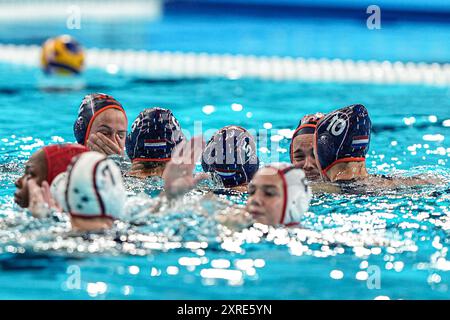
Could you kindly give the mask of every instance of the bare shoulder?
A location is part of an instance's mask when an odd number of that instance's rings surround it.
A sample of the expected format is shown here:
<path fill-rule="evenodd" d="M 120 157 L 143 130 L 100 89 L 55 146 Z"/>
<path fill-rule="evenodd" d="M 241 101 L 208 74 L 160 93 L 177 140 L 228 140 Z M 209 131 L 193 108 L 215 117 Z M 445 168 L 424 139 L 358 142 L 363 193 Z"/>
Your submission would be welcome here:
<path fill-rule="evenodd" d="M 311 182 L 310 185 L 311 189 L 313 193 L 342 193 L 342 190 L 338 184 L 323 182 Z"/>
<path fill-rule="evenodd" d="M 409 187 L 429 185 L 435 185 L 442 184 L 443 180 L 438 177 L 429 175 L 418 175 L 409 177 L 391 176 L 377 175 L 373 175 L 368 179 L 367 183 L 373 186 L 385 188 L 390 188 Z"/>
<path fill-rule="evenodd" d="M 435 176 L 429 175 L 425 175 L 409 177 L 405 177 L 384 175 L 370 175 L 370 176 L 361 180 L 349 181 L 340 181 L 335 183 L 327 182 L 312 182 L 310 185 L 313 193 L 328 193 L 341 194 L 345 193 L 358 194 L 364 194 L 373 193 L 377 194 L 384 191 L 390 191 L 406 187 L 416 187 L 428 185 L 433 185 L 444 184 L 443 180 Z"/>

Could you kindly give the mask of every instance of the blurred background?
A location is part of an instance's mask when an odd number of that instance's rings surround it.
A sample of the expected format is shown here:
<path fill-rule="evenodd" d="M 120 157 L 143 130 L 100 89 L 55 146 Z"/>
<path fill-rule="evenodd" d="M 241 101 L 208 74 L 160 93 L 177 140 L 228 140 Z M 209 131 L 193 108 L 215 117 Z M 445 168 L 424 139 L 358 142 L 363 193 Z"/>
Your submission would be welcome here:
<path fill-rule="evenodd" d="M 324 0 L 320 1 L 306 0 L 133 0 L 129 1 L 21 0 L 0 0 L 0 44 L 42 44 L 46 38 L 62 34 L 70 34 L 87 48 L 136 49 L 170 51 L 242 54 L 247 55 L 270 55 L 315 58 L 378 60 L 447 63 L 450 59 L 450 0 L 379 0 L 375 1 L 355 0 Z M 378 28 L 368 28 L 368 22 L 373 12 L 366 9 L 371 5 L 377 5 L 380 10 Z"/>

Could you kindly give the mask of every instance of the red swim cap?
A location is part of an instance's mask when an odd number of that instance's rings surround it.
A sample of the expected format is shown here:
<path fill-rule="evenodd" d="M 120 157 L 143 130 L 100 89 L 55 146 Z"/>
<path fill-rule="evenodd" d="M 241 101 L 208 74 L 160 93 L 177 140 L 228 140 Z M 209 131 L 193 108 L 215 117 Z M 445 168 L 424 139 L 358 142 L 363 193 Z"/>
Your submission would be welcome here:
<path fill-rule="evenodd" d="M 86 147 L 81 145 L 75 144 L 64 144 L 58 145 L 47 146 L 43 148 L 45 154 L 47 166 L 47 181 L 50 185 L 54 178 L 59 174 L 65 171 L 70 163 L 73 157 L 84 152 L 90 151 Z"/>

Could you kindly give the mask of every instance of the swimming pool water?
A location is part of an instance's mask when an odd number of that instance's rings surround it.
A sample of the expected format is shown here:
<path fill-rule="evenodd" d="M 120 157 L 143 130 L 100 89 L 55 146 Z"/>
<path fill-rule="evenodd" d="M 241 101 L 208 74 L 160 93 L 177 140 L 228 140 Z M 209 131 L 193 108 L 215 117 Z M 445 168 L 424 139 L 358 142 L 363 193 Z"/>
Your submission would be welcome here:
<path fill-rule="evenodd" d="M 365 7 L 361 7 L 359 16 L 348 19 L 342 16 L 339 11 L 333 16 L 312 17 L 305 14 L 287 16 L 268 10 L 259 15 L 245 15 L 240 8 L 205 10 L 198 12 L 181 7 L 169 5 L 163 17 L 154 21 L 130 20 L 122 20 L 111 22 L 103 22 L 81 19 L 81 29 L 67 29 L 65 17 L 58 21 L 42 20 L 21 22 L 11 21 L 2 21 L 0 31 L 0 43 L 35 45 L 41 45 L 48 37 L 66 33 L 72 35 L 88 48 L 97 47 L 101 48 L 192 52 L 203 53 L 285 56 L 309 58 L 348 59 L 403 61 L 448 63 L 450 55 L 450 43 L 448 39 L 450 24 L 444 20 L 418 21 L 386 19 L 382 12 L 381 29 L 369 30 L 366 25 L 367 16 Z"/>
<path fill-rule="evenodd" d="M 326 83 L 277 82 L 248 79 L 185 79 L 159 80 L 120 75 L 112 76 L 100 70 L 89 70 L 84 77 L 86 89 L 69 92 L 51 92 L 41 89 L 45 82 L 38 69 L 0 64 L 0 298 L 36 299 L 115 299 L 373 299 L 377 297 L 396 299 L 448 299 L 450 279 L 449 241 L 450 121 L 450 89 L 446 87 L 365 85 Z M 118 226 L 116 233 L 90 239 L 55 239 L 65 228 L 64 220 L 52 223 L 31 222 L 13 203 L 14 181 L 22 172 L 22 163 L 38 148 L 51 143 L 73 141 L 72 126 L 83 95 L 94 91 L 107 92 L 122 102 L 131 121 L 144 108 L 154 106 L 170 107 L 186 131 L 193 132 L 195 121 L 202 121 L 203 131 L 234 123 L 256 131 L 268 127 L 273 141 L 280 140 L 280 160 L 288 161 L 286 129 L 294 129 L 303 113 L 319 111 L 325 112 L 353 103 L 361 103 L 367 106 L 373 122 L 374 131 L 367 164 L 372 173 L 429 174 L 442 177 L 444 183 L 440 186 L 411 189 L 376 196 L 342 195 L 315 195 L 309 212 L 301 222 L 309 231 L 269 229 L 259 226 L 233 236 L 227 235 L 218 240 L 218 227 L 187 205 L 163 217 L 151 217 L 148 225 L 134 229 L 131 235 L 124 232 L 124 226 Z M 205 105 L 214 105 L 214 112 L 206 115 L 202 110 Z M 260 156 L 267 161 L 272 156 L 260 148 Z M 243 108 L 232 108 L 232 104 L 240 104 Z M 149 186 L 150 192 L 161 188 Z M 80 275 L 79 282 L 74 280 L 74 275 Z"/>

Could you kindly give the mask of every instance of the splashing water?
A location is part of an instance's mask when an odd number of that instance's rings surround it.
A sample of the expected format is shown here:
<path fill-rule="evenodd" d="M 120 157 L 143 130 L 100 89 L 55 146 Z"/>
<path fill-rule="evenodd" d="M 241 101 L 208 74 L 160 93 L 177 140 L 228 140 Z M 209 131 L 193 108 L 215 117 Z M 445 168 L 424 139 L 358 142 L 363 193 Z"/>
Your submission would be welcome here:
<path fill-rule="evenodd" d="M 40 91 L 33 79 L 39 70 L 0 65 L 0 81 L 8 74 L 8 84 L 16 90 L 0 90 L 0 185 L 0 298 L 135 298 L 276 299 L 373 299 L 378 297 L 401 298 L 450 298 L 449 283 L 450 178 L 448 138 L 450 134 L 448 89 L 436 87 L 370 86 L 241 80 L 201 79 L 197 81 L 183 80 L 169 83 L 137 82 L 124 76 L 106 77 L 99 71 L 90 71 L 85 75 L 88 89 L 63 94 Z M 71 130 L 77 106 L 84 94 L 99 88 L 115 96 L 124 104 L 130 119 L 150 103 L 170 105 L 185 130 L 193 131 L 193 120 L 202 120 L 204 130 L 233 123 L 252 129 L 271 128 L 277 148 L 260 149 L 260 157 L 266 162 L 270 161 L 271 150 L 278 150 L 282 160 L 287 161 L 290 140 L 286 130 L 293 128 L 304 113 L 315 111 L 326 112 L 353 102 L 361 102 L 367 105 L 374 124 L 374 132 L 367 162 L 370 173 L 404 176 L 427 175 L 442 180 L 438 185 L 362 194 L 315 194 L 309 211 L 302 219 L 301 228 L 275 228 L 258 224 L 234 232 L 216 222 L 215 215 L 233 203 L 241 205 L 246 202 L 246 195 L 218 193 L 216 201 L 207 195 L 208 190 L 218 191 L 218 185 L 206 183 L 172 207 L 164 207 L 156 214 L 149 212 L 163 186 L 159 178 L 140 179 L 124 177 L 129 196 L 127 205 L 128 219 L 115 223 L 112 230 L 94 234 L 78 234 L 70 231 L 70 221 L 64 213 L 54 213 L 49 219 L 37 220 L 13 204 L 14 182 L 23 172 L 23 164 L 34 151 L 46 144 L 74 141 Z M 215 112 L 206 115 L 201 109 L 207 105 L 215 105 Z M 122 172 L 128 171 L 129 163 L 121 161 Z M 230 108 L 234 102 L 243 108 Z M 30 278 L 34 289 L 29 289 Z"/>

